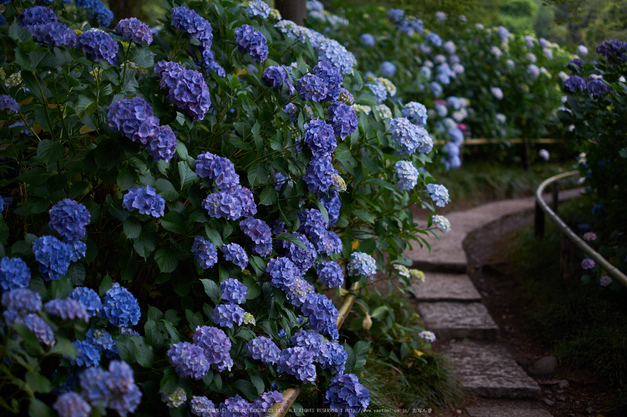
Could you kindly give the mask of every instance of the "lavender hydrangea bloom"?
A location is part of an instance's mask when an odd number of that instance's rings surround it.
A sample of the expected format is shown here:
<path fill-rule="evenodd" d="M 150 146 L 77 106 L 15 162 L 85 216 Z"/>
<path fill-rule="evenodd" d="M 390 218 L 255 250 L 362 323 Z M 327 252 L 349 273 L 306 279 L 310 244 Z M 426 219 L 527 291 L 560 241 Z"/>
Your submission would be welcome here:
<path fill-rule="evenodd" d="M 18 17 L 18 24 L 22 27 L 27 29 L 32 26 L 43 25 L 48 23 L 57 22 L 57 17 L 52 9 L 42 6 L 36 6 L 25 9 Z"/>
<path fill-rule="evenodd" d="M 275 364 L 278 362 L 281 351 L 271 339 L 263 336 L 259 336 L 246 343 L 248 357 L 261 361 L 267 364 Z"/>
<path fill-rule="evenodd" d="M 216 413 L 214 411 L 216 408 L 213 402 L 206 397 L 202 396 L 193 396 L 190 402 L 190 411 L 195 415 L 199 417 L 216 417 Z"/>
<path fill-rule="evenodd" d="M 134 413 L 141 401 L 142 394 L 139 388 L 134 381 L 133 370 L 126 362 L 120 361 L 110 361 L 108 368 L 109 377 L 107 379 L 107 387 L 110 394 L 109 407 L 117 411 L 120 416 L 125 417 L 127 413 Z"/>
<path fill-rule="evenodd" d="M 287 76 L 285 69 L 282 66 L 279 65 L 275 66 L 271 66 L 265 69 L 262 76 L 264 80 L 273 88 L 278 88 L 282 86 L 284 81 Z"/>
<path fill-rule="evenodd" d="M 220 404 L 219 408 L 222 416 L 237 417 L 247 417 L 251 416 L 252 410 L 252 404 L 251 404 L 239 395 L 235 395 L 234 397 L 227 398 L 224 402 Z"/>
<path fill-rule="evenodd" d="M 65 243 L 70 253 L 70 261 L 75 262 L 84 257 L 86 253 L 87 246 L 84 242 L 76 240 L 70 240 L 64 239 L 63 243 Z"/>
<path fill-rule="evenodd" d="M 217 186 L 221 189 L 229 188 L 239 184 L 239 176 L 235 171 L 234 164 L 227 158 L 221 157 L 208 152 L 199 155 L 196 160 L 196 164 L 195 173 L 202 178 L 208 178 L 214 180 Z"/>
<path fill-rule="evenodd" d="M 272 251 L 272 239 L 271 230 L 267 223 L 262 220 L 249 217 L 240 222 L 240 228 L 254 243 L 252 248 L 253 252 L 261 256 L 268 256 Z"/>
<path fill-rule="evenodd" d="M 57 280 L 61 278 L 68 270 L 71 259 L 71 252 L 68 246 L 53 236 L 42 236 L 33 243 L 33 251 L 35 258 L 39 264 L 39 270 L 46 281 Z"/>
<path fill-rule="evenodd" d="M 335 40 L 331 39 L 323 39 L 318 46 L 318 57 L 319 61 L 328 61 L 336 67 L 338 68 L 341 74 L 352 74 L 353 68 L 357 63 L 354 55 L 345 48 L 345 47 Z"/>
<path fill-rule="evenodd" d="M 384 77 L 391 77 L 395 75 L 396 71 L 396 67 L 392 62 L 388 61 L 383 61 L 385 62 L 381 63 L 380 68 L 381 72 Z"/>
<path fill-rule="evenodd" d="M 389 18 L 395 22 L 399 22 L 403 17 L 405 13 L 403 10 L 399 9 L 390 9 L 388 13 L 388 18 Z"/>
<path fill-rule="evenodd" d="M 601 97 L 609 92 L 610 90 L 606 84 L 602 80 L 598 79 L 592 79 L 587 82 L 586 88 L 589 93 L 595 98 Z"/>
<path fill-rule="evenodd" d="M 349 135 L 356 131 L 358 125 L 358 121 L 355 110 L 351 107 L 341 102 L 335 102 L 328 108 L 329 118 L 329 122 L 332 124 L 335 134 L 343 140 Z"/>
<path fill-rule="evenodd" d="M 313 363 L 315 353 L 303 347 L 293 347 L 282 350 L 279 359 L 277 367 L 277 372 L 285 372 L 295 377 L 299 380 L 305 382 L 305 381 L 313 383 L 316 377 L 316 369 Z"/>
<path fill-rule="evenodd" d="M 577 72 L 581 72 L 583 69 L 584 62 L 582 59 L 578 58 L 573 58 L 567 63 L 567 67 L 572 70 L 570 71 Z"/>
<path fill-rule="evenodd" d="M 433 145 L 433 141 L 424 128 L 421 128 L 411 123 L 408 119 L 403 117 L 404 118 L 395 118 L 391 119 L 390 130 L 392 134 L 392 138 L 397 144 L 399 148 L 399 152 L 405 154 L 411 154 L 417 151 L 420 152 L 429 153 L 432 149 Z"/>
<path fill-rule="evenodd" d="M 50 218 L 49 226 L 53 229 L 57 231 L 60 235 L 69 240 L 79 240 L 83 238 L 86 232 L 85 227 L 89 224 L 91 217 L 90 213 L 85 206 L 71 199 L 64 199 L 56 204 L 49 210 Z"/>
<path fill-rule="evenodd" d="M 140 214 L 146 214 L 156 218 L 164 216 L 165 200 L 159 195 L 154 187 L 148 185 L 144 187 L 135 186 L 128 190 L 127 194 L 123 198 L 122 206 L 129 211 L 138 210 Z"/>
<path fill-rule="evenodd" d="M 314 293 L 308 295 L 301 308 L 302 313 L 309 319 L 310 325 L 313 330 L 326 335 L 336 341 L 339 337 L 339 333 L 336 325 L 339 313 L 331 300 L 322 294 Z"/>
<path fill-rule="evenodd" d="M 14 112 L 14 113 L 18 113 L 20 109 L 20 107 L 16 100 L 11 97 L 12 96 L 6 95 L 0 95 L 0 110 L 10 110 Z"/>
<path fill-rule="evenodd" d="M 154 135 L 154 129 L 159 125 L 159 119 L 154 116 L 152 105 L 144 99 L 140 97 L 135 97 L 132 99 L 124 99 L 114 102 L 109 106 L 109 110 L 107 115 L 108 125 L 113 130 L 118 131 L 128 138 L 145 146 L 148 142 L 149 138 Z"/>
<path fill-rule="evenodd" d="M 202 202 L 202 206 L 208 213 L 211 217 L 220 218 L 224 217 L 228 220 L 236 220 L 243 216 L 250 216 L 256 214 L 257 210 L 252 194 L 248 188 L 237 185 L 215 193 L 211 194 Z"/>
<path fill-rule="evenodd" d="M 258 16 L 263 17 L 261 18 L 267 19 L 270 14 L 270 8 L 266 2 L 262 0 L 251 0 L 246 4 L 246 8 L 245 10 L 247 15 L 251 17 Z"/>
<path fill-rule="evenodd" d="M 360 36 L 360 43 L 365 46 L 372 47 L 374 46 L 376 42 L 374 37 L 370 34 L 369 33 L 365 33 Z"/>
<path fill-rule="evenodd" d="M 78 354 L 75 361 L 71 360 L 72 364 L 76 364 L 79 366 L 89 367 L 94 366 L 98 366 L 100 361 L 100 355 L 97 349 L 92 345 L 86 341 L 75 341 L 71 343 L 77 348 Z"/>
<path fill-rule="evenodd" d="M 329 255 L 341 253 L 343 246 L 340 238 L 335 232 L 331 231 L 325 231 L 322 233 L 313 235 L 312 238 L 314 246 L 317 252 L 324 255 Z"/>
<path fill-rule="evenodd" d="M 230 278 L 220 283 L 220 290 L 222 294 L 221 296 L 222 300 L 234 303 L 240 304 L 246 302 L 247 287 L 239 281 L 233 278 Z"/>
<path fill-rule="evenodd" d="M 53 46 L 59 46 L 74 47 L 76 44 L 77 38 L 73 30 L 68 27 L 64 24 L 59 22 L 50 22 L 42 25 L 30 26 L 28 28 L 36 42 L 47 44 Z"/>
<path fill-rule="evenodd" d="M 316 259 L 316 251 L 314 245 L 308 240 L 306 236 L 299 233 L 292 233 L 296 237 L 307 247 L 304 249 L 291 242 L 282 240 L 278 245 L 278 252 L 283 255 L 288 257 L 303 274 L 310 269 Z"/>
<path fill-rule="evenodd" d="M 576 93 L 580 91 L 586 91 L 586 84 L 585 80 L 581 77 L 576 75 L 571 75 L 564 83 L 564 89 L 568 92 L 572 93 Z"/>
<path fill-rule="evenodd" d="M 398 178 L 398 185 L 399 190 L 406 190 L 408 191 L 412 189 L 416 186 L 419 174 L 417 169 L 416 169 L 411 161 L 398 161 L 395 166 L 396 174 Z"/>
<path fill-rule="evenodd" d="M 387 97 L 387 91 L 383 85 L 378 83 L 373 83 L 375 84 L 366 84 L 366 88 L 367 86 L 372 92 L 375 96 L 376 101 L 380 103 L 384 101 Z"/>
<path fill-rule="evenodd" d="M 58 413 L 60 417 L 87 417 L 90 415 L 92 408 L 80 395 L 74 392 L 66 392 L 58 397 L 52 407 Z"/>
<path fill-rule="evenodd" d="M 118 327 L 126 327 L 130 325 L 136 325 L 140 319 L 141 313 L 140 307 L 136 298 L 125 288 L 121 287 L 118 283 L 114 283 L 112 288 L 107 291 L 103 301 L 103 309 L 101 312 L 101 316 L 109 320 L 114 325 Z"/>
<path fill-rule="evenodd" d="M 300 222 L 299 231 L 303 231 L 309 235 L 313 235 L 315 231 L 320 230 L 326 229 L 327 224 L 320 210 L 316 209 L 307 209 L 296 212 Z"/>
<path fill-rule="evenodd" d="M 10 310 L 20 314 L 39 311 L 42 309 L 42 302 L 39 294 L 27 288 L 19 288 L 10 290 L 3 293 L 1 301 L 6 310 Z"/>
<path fill-rule="evenodd" d="M 587 270 L 593 269 L 596 266 L 595 261 L 589 258 L 587 258 L 583 260 L 581 264 L 582 269 Z"/>
<path fill-rule="evenodd" d="M 436 206 L 440 207 L 444 207 L 450 200 L 449 193 L 445 186 L 436 184 L 427 184 L 427 191 L 432 200 L 434 201 Z"/>
<path fill-rule="evenodd" d="M 195 329 L 193 337 L 194 344 L 202 348 L 209 364 L 215 366 L 220 373 L 226 369 L 230 371 L 233 364 L 232 358 L 230 356 L 230 350 L 232 346 L 230 339 L 226 335 L 223 330 L 216 327 L 205 326 L 201 326 Z"/>
<path fill-rule="evenodd" d="M 107 385 L 110 378 L 110 373 L 98 367 L 89 367 L 79 375 L 79 379 L 83 395 L 91 404 L 97 407 L 106 407 L 110 401 L 111 393 Z"/>
<path fill-rule="evenodd" d="M 339 218 L 341 206 L 341 202 L 337 190 L 333 189 L 328 189 L 327 193 L 319 194 L 318 197 L 320 201 L 324 206 L 328 213 L 329 222 L 328 223 L 328 227 L 335 225 Z"/>
<path fill-rule="evenodd" d="M 274 258 L 269 261 L 267 265 L 266 271 L 271 277 L 271 286 L 287 291 L 295 284 L 295 279 L 301 275 L 300 271 L 290 259 L 285 257 L 280 257 L 278 258 Z"/>
<path fill-rule="evenodd" d="M 332 382 L 325 394 L 325 403 L 329 404 L 329 408 L 333 410 L 343 417 L 354 417 L 362 411 L 366 409 L 370 403 L 369 390 L 361 384 L 356 376 L 352 374 L 339 375 L 332 379 Z"/>
<path fill-rule="evenodd" d="M 110 64 L 116 66 L 119 64 L 118 51 L 118 45 L 109 34 L 97 29 L 91 29 L 78 36 L 77 41 L 77 47 L 81 49 L 92 60 L 96 62 L 104 60 Z"/>
<path fill-rule="evenodd" d="M 322 368 L 327 369 L 338 374 L 343 374 L 348 355 L 343 346 L 336 342 L 331 342 L 323 345 L 318 360 Z"/>
<path fill-rule="evenodd" d="M 314 293 L 315 291 L 314 287 L 310 284 L 302 277 L 296 277 L 294 285 L 290 286 L 289 289 L 285 290 L 285 294 L 288 301 L 289 302 L 296 307 L 301 307 L 307 298 L 309 294 Z"/>
<path fill-rule="evenodd" d="M 336 287 L 341 287 L 344 282 L 344 277 L 341 266 L 335 262 L 331 261 L 325 261 L 318 264 L 317 269 L 318 278 L 319 278 L 321 282 L 331 288 Z"/>
<path fill-rule="evenodd" d="M 320 351 L 325 341 L 322 335 L 314 331 L 301 330 L 292 336 L 290 340 L 293 346 L 304 347 L 314 353 L 314 360 L 317 361 Z"/>
<path fill-rule="evenodd" d="M 617 65 L 627 60 L 627 55 L 624 54 L 627 52 L 627 42 L 616 40 L 606 40 L 596 47 L 596 52 L 606 58 L 611 66 Z"/>
<path fill-rule="evenodd" d="M 242 54 L 250 54 L 252 59 L 258 62 L 262 62 L 267 59 L 268 55 L 267 39 L 263 34 L 249 25 L 245 24 L 235 30 L 235 40 L 238 46 L 238 52 Z"/>
<path fill-rule="evenodd" d="M 322 157 L 331 154 L 335 150 L 337 143 L 334 135 L 334 131 L 332 126 L 322 120 L 316 118 L 304 125 L 305 131 L 304 141 L 308 146 L 315 157 Z"/>
<path fill-rule="evenodd" d="M 212 319 L 217 326 L 224 327 L 233 328 L 233 324 L 241 325 L 244 321 L 244 317 L 245 311 L 238 305 L 234 303 L 226 303 L 219 305 L 214 309 Z"/>
<path fill-rule="evenodd" d="M 202 269 L 208 269 L 217 263 L 218 258 L 217 255 L 217 250 L 213 244 L 207 240 L 200 236 L 196 236 L 192 245 L 191 250 L 194 256 L 194 257 Z"/>
<path fill-rule="evenodd" d="M 327 61 L 319 61 L 313 69 L 313 74 L 319 77 L 326 82 L 327 90 L 327 96 L 322 100 L 337 100 L 341 91 L 341 85 L 343 81 L 343 78 L 338 68 L 337 68 L 331 63 Z"/>
<path fill-rule="evenodd" d="M 350 276 L 363 276 L 367 278 L 373 279 L 376 272 L 376 262 L 373 257 L 367 254 L 362 252 L 356 251 L 351 254 L 347 268 L 347 271 Z"/>
<path fill-rule="evenodd" d="M 307 185 L 309 190 L 316 193 L 326 192 L 333 183 L 333 176 L 338 174 L 332 163 L 331 157 L 328 155 L 316 158 L 312 158 L 306 170 L 306 173 L 303 179 Z"/>
<path fill-rule="evenodd" d="M 54 316 L 57 316 L 65 320 L 81 319 L 86 322 L 90 319 L 83 305 L 78 301 L 71 299 L 53 299 L 44 304 L 44 308 L 47 313 Z"/>
<path fill-rule="evenodd" d="M 55 340 L 53 331 L 49 324 L 37 314 L 29 314 L 21 318 L 17 318 L 14 323 L 20 323 L 24 324 L 27 328 L 33 332 L 39 341 L 49 346 L 53 346 L 55 344 Z"/>
<path fill-rule="evenodd" d="M 20 258 L 11 258 L 5 257 L 0 260 L 0 290 L 3 292 L 19 288 L 27 288 L 29 284 L 31 276 L 31 272 L 26 263 Z"/>
<path fill-rule="evenodd" d="M 283 401 L 283 395 L 280 391 L 263 392 L 258 399 L 257 398 L 252 404 L 250 409 L 255 410 L 251 416 L 252 417 L 263 417 L 274 404 Z"/>
<path fill-rule="evenodd" d="M 102 308 L 102 303 L 97 293 L 93 290 L 89 288 L 85 287 L 77 287 L 69 294 L 69 298 L 77 301 L 81 303 L 85 309 L 89 317 L 95 317 Z"/>
<path fill-rule="evenodd" d="M 186 111 L 195 121 L 203 120 L 206 113 L 209 109 L 211 105 L 211 101 L 208 88 L 203 76 L 200 72 L 193 70 L 189 70 L 174 62 L 161 61 L 154 66 L 155 73 L 161 78 L 160 87 L 168 89 L 167 99 L 181 109 Z"/>
<path fill-rule="evenodd" d="M 404 105 L 402 109 L 402 115 L 411 121 L 416 125 L 423 128 L 426 124 L 428 116 L 426 107 L 422 104 L 417 102 L 412 101 Z"/>
<path fill-rule="evenodd" d="M 239 245 L 235 243 L 231 243 L 223 246 L 222 250 L 224 254 L 224 258 L 228 261 L 233 262 L 237 266 L 239 266 L 242 270 L 245 269 L 248 264 L 248 256 L 243 248 Z"/>
<path fill-rule="evenodd" d="M 145 43 L 149 46 L 153 40 L 152 32 L 149 26 L 135 17 L 131 17 L 119 21 L 114 31 L 124 39 L 131 40 L 138 44 Z"/>
<path fill-rule="evenodd" d="M 90 344 L 96 348 L 100 352 L 105 352 L 108 358 L 114 358 L 118 353 L 116 344 L 112 337 L 110 333 L 103 329 L 95 329 L 93 328 L 88 330 L 86 334 L 86 342 Z"/>
<path fill-rule="evenodd" d="M 310 100 L 317 102 L 324 100 L 328 94 L 328 85 L 322 78 L 312 74 L 306 74 L 298 80 L 296 89 L 301 97 L 306 100 Z"/>
<path fill-rule="evenodd" d="M 197 380 L 202 378 L 206 375 L 210 368 L 210 364 L 206 357 L 202 347 L 186 342 L 180 342 L 173 345 L 167 352 L 170 363 L 181 378 L 192 378 Z"/>
<path fill-rule="evenodd" d="M 156 161 L 162 160 L 168 162 L 173 157 L 176 150 L 177 144 L 175 133 L 171 129 L 169 126 L 157 126 L 153 131 L 153 135 L 149 138 L 147 149 L 148 154 Z"/>
<path fill-rule="evenodd" d="M 171 10 L 171 25 L 178 30 L 186 32 L 190 35 L 195 37 L 200 40 L 201 44 L 207 47 L 210 47 L 213 39 L 212 28 L 211 24 L 205 19 L 199 15 L 194 11 L 184 7 L 176 7 Z"/>

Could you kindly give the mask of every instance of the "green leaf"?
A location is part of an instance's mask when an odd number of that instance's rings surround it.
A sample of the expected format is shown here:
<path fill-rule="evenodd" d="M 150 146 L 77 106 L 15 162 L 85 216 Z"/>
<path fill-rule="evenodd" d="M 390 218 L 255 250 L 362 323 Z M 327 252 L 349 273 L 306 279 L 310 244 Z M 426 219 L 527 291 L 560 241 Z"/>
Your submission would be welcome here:
<path fill-rule="evenodd" d="M 44 376 L 39 374 L 35 374 L 28 372 L 25 377 L 25 380 L 35 392 L 46 393 L 50 392 L 52 388 L 51 382 Z"/>
<path fill-rule="evenodd" d="M 174 326 L 171 322 L 165 320 L 161 320 L 167 331 L 170 336 L 170 338 L 173 343 L 177 343 L 180 342 L 180 336 L 177 329 Z"/>
<path fill-rule="evenodd" d="M 155 240 L 155 234 L 153 230 L 150 230 L 154 227 L 154 223 L 143 224 L 142 231 L 139 237 L 133 240 L 133 245 L 135 250 L 140 256 L 146 260 L 154 250 L 156 245 Z"/>
<path fill-rule="evenodd" d="M 17 323 L 13 325 L 13 329 L 21 336 L 23 340 L 24 346 L 27 352 L 34 354 L 40 355 L 44 353 L 44 351 L 39 341 L 33 332 L 29 329 L 23 324 Z"/>
<path fill-rule="evenodd" d="M 258 395 L 256 391 L 255 386 L 251 382 L 241 379 L 234 382 L 233 384 L 244 396 L 247 400 L 252 401 L 256 399 Z"/>
<path fill-rule="evenodd" d="M 148 68 L 154 66 L 154 58 L 155 54 L 147 47 L 137 47 L 133 55 L 132 60 L 135 63 L 139 66 Z"/>
<path fill-rule="evenodd" d="M 370 343 L 365 341 L 359 341 L 354 345 L 353 349 L 355 356 L 355 365 L 352 371 L 354 373 L 364 367 L 366 363 L 369 352 L 370 347 Z"/>
<path fill-rule="evenodd" d="M 155 187 L 160 196 L 167 200 L 176 200 L 179 196 L 178 192 L 175 189 L 171 182 L 163 178 L 158 178 L 155 183 Z"/>
<path fill-rule="evenodd" d="M 46 139 L 38 143 L 37 149 L 37 156 L 48 166 L 55 164 L 63 157 L 64 153 L 64 148 L 62 144 Z"/>
<path fill-rule="evenodd" d="M 69 357 L 74 360 L 78 355 L 78 351 L 76 347 L 72 345 L 71 341 L 63 337 L 56 335 L 56 344 L 49 350 L 48 354 L 52 355 L 65 356 Z"/>
<path fill-rule="evenodd" d="M 163 392 L 169 395 L 171 393 L 179 386 L 179 379 L 173 367 L 166 367 L 163 372 L 164 374 L 160 382 L 160 388 L 159 392 Z"/>
<path fill-rule="evenodd" d="M 260 395 L 263 393 L 265 389 L 265 385 L 263 380 L 258 374 L 254 373 L 250 373 L 250 378 L 252 383 L 256 389 L 257 390 L 257 394 Z"/>
<path fill-rule="evenodd" d="M 32 35 L 28 30 L 23 28 L 16 22 L 9 27 L 9 36 L 16 41 L 22 42 L 26 42 L 32 39 Z"/>
<path fill-rule="evenodd" d="M 174 233 L 183 234 L 187 233 L 187 228 L 183 218 L 180 213 L 173 211 L 169 211 L 160 221 L 160 225 L 165 229 L 169 231 Z"/>
<path fill-rule="evenodd" d="M 28 410 L 30 417 L 56 417 L 57 415 L 50 406 L 49 406 L 42 401 L 34 397 L 30 399 L 30 404 Z"/>
<path fill-rule="evenodd" d="M 25 173 L 17 177 L 18 182 L 23 182 L 32 185 L 41 185 L 45 183 L 52 175 L 44 168 L 40 167 L 36 167 L 31 169 Z"/>
<path fill-rule="evenodd" d="M 178 264 L 178 259 L 176 255 L 168 248 L 162 247 L 156 251 L 154 258 L 159 268 L 162 273 L 169 273 L 173 272 L 176 268 Z"/>
<path fill-rule="evenodd" d="M 195 329 L 199 326 L 201 326 L 203 322 L 202 317 L 198 311 L 195 315 L 191 310 L 187 309 L 185 311 L 185 315 L 187 320 L 189 324 L 190 329 Z"/>
<path fill-rule="evenodd" d="M 30 61 L 31 59 L 31 64 L 33 68 L 42 68 L 51 67 L 55 65 L 56 59 L 54 55 L 50 53 L 36 50 L 29 53 Z"/>
<path fill-rule="evenodd" d="M 265 169 L 262 164 L 257 163 L 252 166 L 248 171 L 248 179 L 251 186 L 253 187 L 258 185 L 267 183 L 268 176 Z"/>
<path fill-rule="evenodd" d="M 288 241 L 307 251 L 308 249 L 302 241 L 297 237 L 292 234 L 288 233 L 281 233 L 275 237 L 275 239 Z"/>
<path fill-rule="evenodd" d="M 178 167 L 179 175 L 180 179 L 181 189 L 185 188 L 199 180 L 199 177 L 192 171 L 187 162 L 183 161 L 178 161 Z"/>
<path fill-rule="evenodd" d="M 355 354 L 352 348 L 345 342 L 343 346 L 348 356 L 347 360 L 345 364 L 345 374 L 352 373 L 353 370 L 355 366 L 356 360 Z"/>
<path fill-rule="evenodd" d="M 86 272 L 84 265 L 81 263 L 73 263 L 68 270 L 67 275 L 71 281 L 74 286 L 80 286 L 84 283 Z"/>
<path fill-rule="evenodd" d="M 205 224 L 205 231 L 209 239 L 213 245 L 217 248 L 221 248 L 223 244 L 222 238 L 221 237 L 217 230 L 216 230 L 212 228 L 207 224 Z"/>
<path fill-rule="evenodd" d="M 201 279 L 200 281 L 202 282 L 205 292 L 216 304 L 219 303 L 221 297 L 221 293 L 219 288 L 217 284 L 213 281 L 208 279 Z"/>
<path fill-rule="evenodd" d="M 111 170 L 124 156 L 124 150 L 116 140 L 106 138 L 100 141 L 95 151 L 94 157 L 96 162 L 100 169 L 107 171 Z"/>
<path fill-rule="evenodd" d="M 64 48 L 54 47 L 55 60 L 55 64 L 53 65 L 61 67 L 64 66 L 72 61 L 72 59 L 71 55 L 68 50 Z"/>
<path fill-rule="evenodd" d="M 97 109 L 97 104 L 91 98 L 81 95 L 80 95 L 77 100 L 73 107 L 78 117 L 82 119 L 83 117 L 88 116 L 94 113 Z"/>
<path fill-rule="evenodd" d="M 260 134 L 261 126 L 259 122 L 255 122 L 252 129 L 253 136 L 256 147 L 259 152 L 263 149 L 263 139 Z"/>
<path fill-rule="evenodd" d="M 113 284 L 112 279 L 108 273 L 103 279 L 100 284 L 99 289 L 99 293 L 100 297 L 104 297 L 105 296 L 107 291 L 112 288 Z"/>
<path fill-rule="evenodd" d="M 361 220 L 365 222 L 373 224 L 375 221 L 374 217 L 371 214 L 364 210 L 360 209 L 355 209 L 357 210 L 353 210 L 353 213 Z"/>
<path fill-rule="evenodd" d="M 115 340 L 116 345 L 118 353 L 121 359 L 130 364 L 136 363 L 135 346 L 131 339 L 131 335 L 119 335 Z"/>
<path fill-rule="evenodd" d="M 124 232 L 129 239 L 135 239 L 139 237 L 141 233 L 142 227 L 142 223 L 135 217 L 131 216 L 125 219 L 123 224 L 123 228 Z"/>
<path fill-rule="evenodd" d="M 145 339 L 140 336 L 131 336 L 131 340 L 134 346 L 136 360 L 139 365 L 145 368 L 151 368 L 154 361 L 154 352 L 152 346 L 146 344 Z"/>
<path fill-rule="evenodd" d="M 278 195 L 276 190 L 275 190 L 274 186 L 270 185 L 267 185 L 263 190 L 261 194 L 259 204 L 268 206 L 273 205 L 277 202 Z"/>
<path fill-rule="evenodd" d="M 116 180 L 117 184 L 122 191 L 126 191 L 133 186 L 136 180 L 136 174 L 134 169 L 128 165 L 125 165 L 120 168 L 119 173 Z"/>

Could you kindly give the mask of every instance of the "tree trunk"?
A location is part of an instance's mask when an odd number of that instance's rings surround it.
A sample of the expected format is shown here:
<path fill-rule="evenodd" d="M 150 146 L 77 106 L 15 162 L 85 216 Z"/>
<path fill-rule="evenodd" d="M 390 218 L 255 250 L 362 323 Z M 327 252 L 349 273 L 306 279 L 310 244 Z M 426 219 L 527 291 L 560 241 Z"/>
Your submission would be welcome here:
<path fill-rule="evenodd" d="M 275 0 L 275 8 L 280 12 L 283 19 L 291 20 L 292 21 L 299 25 L 304 25 L 304 19 L 307 17 L 306 0 Z"/>

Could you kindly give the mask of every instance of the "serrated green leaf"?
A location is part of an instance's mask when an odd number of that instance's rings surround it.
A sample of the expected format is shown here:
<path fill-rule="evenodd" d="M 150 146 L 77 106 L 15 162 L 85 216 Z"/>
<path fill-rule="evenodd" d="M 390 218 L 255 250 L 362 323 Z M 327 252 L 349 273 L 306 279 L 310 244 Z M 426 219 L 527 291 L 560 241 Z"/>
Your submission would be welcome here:
<path fill-rule="evenodd" d="M 123 222 L 123 228 L 124 232 L 129 239 L 134 239 L 139 237 L 141 233 L 142 225 L 140 221 L 136 217 L 130 216 Z"/>
<path fill-rule="evenodd" d="M 154 58 L 155 54 L 147 47 L 140 47 L 142 46 L 136 48 L 132 58 L 132 61 L 139 66 L 148 68 L 154 66 Z"/>
<path fill-rule="evenodd" d="M 152 346 L 148 345 L 143 337 L 139 336 L 131 336 L 130 339 L 134 346 L 135 354 L 135 359 L 139 365 L 145 368 L 151 368 L 154 361 L 154 352 Z"/>
<path fill-rule="evenodd" d="M 17 177 L 18 182 L 23 182 L 32 185 L 40 185 L 45 183 L 52 175 L 45 169 L 41 167 L 35 167 Z"/>
<path fill-rule="evenodd" d="M 16 41 L 22 42 L 26 42 L 32 39 L 32 35 L 27 29 L 23 28 L 16 22 L 11 24 L 9 28 L 9 36 Z"/>
<path fill-rule="evenodd" d="M 258 374 L 254 373 L 250 373 L 250 378 L 252 383 L 256 389 L 257 390 L 257 394 L 260 395 L 265 391 L 265 385 L 263 380 Z"/>
<path fill-rule="evenodd" d="M 204 289 L 205 293 L 217 304 L 220 300 L 221 298 L 221 294 L 220 290 L 218 286 L 214 281 L 207 279 L 201 279 L 200 281 L 202 282 Z"/>
<path fill-rule="evenodd" d="M 134 169 L 128 165 L 123 165 L 120 169 L 116 181 L 118 185 L 122 191 L 126 191 L 133 186 L 136 180 L 136 174 Z"/>
<path fill-rule="evenodd" d="M 84 283 L 86 272 L 84 265 L 81 263 L 73 263 L 69 268 L 67 274 L 68 277 L 74 286 L 80 286 Z"/>
<path fill-rule="evenodd" d="M 163 178 L 158 178 L 155 183 L 155 187 L 160 196 L 167 200 L 176 200 L 179 196 L 178 192 L 175 189 L 171 182 Z"/>
<path fill-rule="evenodd" d="M 173 272 L 176 268 L 178 264 L 178 259 L 176 255 L 168 248 L 162 247 L 156 251 L 154 258 L 159 268 L 162 273 L 169 273 Z"/>
<path fill-rule="evenodd" d="M 181 188 L 182 190 L 195 182 L 199 180 L 199 177 L 192 171 L 187 162 L 183 161 L 178 161 L 178 168 Z"/>
<path fill-rule="evenodd" d="M 223 244 L 222 238 L 221 237 L 217 230 L 216 230 L 212 228 L 207 224 L 205 224 L 205 231 L 208 237 L 208 238 L 211 242 L 216 248 L 221 248 Z"/>
<path fill-rule="evenodd" d="M 50 406 L 49 406 L 42 401 L 32 396 L 29 406 L 28 411 L 30 417 L 56 417 L 57 415 Z"/>
<path fill-rule="evenodd" d="M 268 206 L 273 205 L 277 202 L 278 194 L 273 185 L 267 185 L 263 190 L 261 194 L 259 204 Z"/>
<path fill-rule="evenodd" d="M 99 289 L 99 293 L 100 297 L 104 297 L 105 296 L 107 291 L 112 288 L 113 284 L 112 279 L 108 273 L 103 279 L 100 284 Z"/>
<path fill-rule="evenodd" d="M 69 357 L 74 360 L 78 355 L 78 351 L 76 347 L 72 345 L 71 341 L 63 337 L 56 335 L 56 344 L 49 350 L 48 354 L 52 355 L 65 356 Z"/>
<path fill-rule="evenodd" d="M 37 149 L 37 156 L 48 166 L 55 164 L 63 157 L 64 153 L 64 148 L 62 144 L 46 139 L 38 143 Z"/>
<path fill-rule="evenodd" d="M 256 391 L 255 386 L 251 382 L 241 379 L 233 382 L 233 386 L 237 388 L 243 395 L 247 400 L 252 401 L 256 399 L 258 395 Z"/>

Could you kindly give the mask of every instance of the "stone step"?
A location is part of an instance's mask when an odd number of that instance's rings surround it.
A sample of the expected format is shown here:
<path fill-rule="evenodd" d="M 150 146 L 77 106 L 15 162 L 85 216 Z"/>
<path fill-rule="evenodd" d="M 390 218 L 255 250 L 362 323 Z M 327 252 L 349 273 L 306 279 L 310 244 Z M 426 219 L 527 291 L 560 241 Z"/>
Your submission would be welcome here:
<path fill-rule="evenodd" d="M 425 323 L 426 328 L 435 333 L 439 340 L 461 339 L 468 338 L 479 340 L 493 340 L 498 332 L 498 327 L 483 304 L 474 302 L 470 303 L 452 302 L 423 302 L 418 305 L 419 314 L 421 315 Z"/>
<path fill-rule="evenodd" d="M 414 286 L 415 294 L 415 298 L 419 301 L 435 302 L 442 301 L 475 302 L 481 301 L 481 297 L 468 276 L 464 274 L 454 274 L 446 273 L 428 272 L 424 282 Z"/>
<path fill-rule="evenodd" d="M 526 401 L 516 400 L 491 400 L 484 403 L 466 407 L 467 413 L 472 417 L 553 417 L 539 402 L 530 400 Z"/>
<path fill-rule="evenodd" d="M 451 360 L 456 370 L 456 375 L 460 378 L 462 386 L 469 394 L 491 398 L 506 399 L 539 398 L 540 387 L 533 379 L 528 376 L 504 347 L 498 344 L 481 344 L 467 341 L 463 342 L 451 343 L 445 353 Z M 486 414 L 492 417 L 498 414 Z M 514 415 L 505 413 L 508 417 Z"/>
<path fill-rule="evenodd" d="M 465 273 L 467 268 L 467 258 L 461 244 L 468 234 L 465 231 L 452 229 L 448 234 L 438 231 L 439 239 L 432 237 L 427 238 L 432 249 L 430 250 L 426 246 L 420 247 L 417 242 L 412 242 L 413 249 L 410 251 L 406 251 L 405 255 L 414 262 L 412 267 L 426 271 L 435 271 Z"/>

